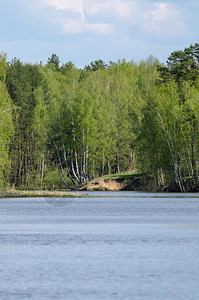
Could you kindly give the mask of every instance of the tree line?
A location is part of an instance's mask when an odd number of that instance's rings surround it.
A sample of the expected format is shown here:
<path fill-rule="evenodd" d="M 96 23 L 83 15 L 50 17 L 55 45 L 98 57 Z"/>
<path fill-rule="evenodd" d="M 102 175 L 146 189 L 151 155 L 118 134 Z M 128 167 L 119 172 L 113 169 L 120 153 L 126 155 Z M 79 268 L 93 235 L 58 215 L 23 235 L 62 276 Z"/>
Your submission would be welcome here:
<path fill-rule="evenodd" d="M 183 50 L 174 51 L 169 57 L 166 64 L 162 64 L 155 58 L 151 56 L 146 60 L 138 63 L 121 60 L 107 64 L 100 59 L 81 69 L 69 61 L 61 66 L 58 55 L 54 54 L 49 58 L 46 64 L 25 64 L 15 57 L 11 62 L 7 62 L 5 53 L 0 55 L 0 186 L 14 186 L 19 188 L 44 187 L 45 179 L 58 171 L 60 180 L 66 188 L 75 189 L 93 178 L 107 174 L 124 172 L 135 170 L 149 174 L 153 177 L 157 190 L 181 191 L 198 190 L 199 132 L 199 44 L 194 44 Z"/>

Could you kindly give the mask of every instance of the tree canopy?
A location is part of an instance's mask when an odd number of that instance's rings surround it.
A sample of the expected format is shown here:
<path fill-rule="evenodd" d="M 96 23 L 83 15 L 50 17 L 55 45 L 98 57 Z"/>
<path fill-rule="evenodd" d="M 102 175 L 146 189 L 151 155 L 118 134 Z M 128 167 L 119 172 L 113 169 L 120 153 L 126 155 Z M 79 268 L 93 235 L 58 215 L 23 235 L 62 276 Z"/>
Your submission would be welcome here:
<path fill-rule="evenodd" d="M 59 57 L 54 53 L 48 60 L 46 64 L 25 64 L 15 57 L 11 62 L 7 62 L 5 53 L 0 55 L 0 185 L 10 184 L 22 188 L 29 188 L 34 185 L 44 188 L 52 188 L 55 176 L 59 174 L 56 181 L 59 187 L 76 188 L 82 185 L 92 178 L 112 173 L 118 173 L 135 170 L 149 174 L 153 177 L 157 190 L 184 191 L 198 189 L 199 131 L 199 43 L 188 47 L 183 50 L 174 51 L 168 58 L 166 65 L 161 64 L 157 59 L 151 56 L 146 60 L 138 63 L 121 60 L 107 64 L 101 60 L 93 61 L 82 69 L 78 68 L 70 61 L 61 65 Z"/>

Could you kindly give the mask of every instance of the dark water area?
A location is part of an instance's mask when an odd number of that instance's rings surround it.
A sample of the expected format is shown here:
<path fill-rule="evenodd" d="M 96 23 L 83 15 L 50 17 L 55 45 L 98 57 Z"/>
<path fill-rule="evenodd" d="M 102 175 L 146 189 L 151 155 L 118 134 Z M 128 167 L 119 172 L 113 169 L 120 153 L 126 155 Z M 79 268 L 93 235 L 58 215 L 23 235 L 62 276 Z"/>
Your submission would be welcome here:
<path fill-rule="evenodd" d="M 101 299 L 179 299 L 199 299 L 199 194 L 169 194 L 126 192 L 89 192 L 87 198 L 22 198 L 0 199 L 0 299 Z"/>

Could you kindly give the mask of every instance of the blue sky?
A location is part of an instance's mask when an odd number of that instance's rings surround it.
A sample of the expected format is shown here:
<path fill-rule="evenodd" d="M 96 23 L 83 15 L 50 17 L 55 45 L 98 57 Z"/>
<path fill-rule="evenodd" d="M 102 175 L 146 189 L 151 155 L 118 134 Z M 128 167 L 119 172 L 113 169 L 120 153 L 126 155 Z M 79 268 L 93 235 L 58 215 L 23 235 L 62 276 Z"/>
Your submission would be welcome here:
<path fill-rule="evenodd" d="M 128 61 L 133 60 L 137 62 L 152 55 L 158 58 L 161 62 L 165 62 L 172 51 L 183 49 L 191 44 L 199 42 L 199 0 L 172 0 L 168 1 L 136 0 L 55 0 L 0 0 L 0 52 L 6 52 L 9 60 L 15 57 L 19 58 L 24 62 L 36 63 L 41 61 L 45 64 L 52 53 L 56 53 L 60 57 L 61 63 L 71 61 L 78 67 L 82 67 L 97 59 L 101 59 L 107 62 L 125 58 Z"/>

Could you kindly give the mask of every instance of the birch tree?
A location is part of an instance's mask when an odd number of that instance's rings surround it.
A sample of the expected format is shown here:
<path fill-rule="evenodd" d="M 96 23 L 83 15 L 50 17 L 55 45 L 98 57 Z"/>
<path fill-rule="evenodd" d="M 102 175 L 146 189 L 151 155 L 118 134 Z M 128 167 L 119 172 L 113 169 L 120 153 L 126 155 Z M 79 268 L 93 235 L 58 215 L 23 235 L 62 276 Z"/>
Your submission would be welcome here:
<path fill-rule="evenodd" d="M 8 179 L 10 174 L 11 167 L 10 152 L 10 143 L 14 130 L 13 122 L 14 106 L 9 95 L 5 84 L 5 80 L 7 68 L 6 55 L 1 55 L 0 58 L 0 187 L 5 186 L 6 182 L 8 183 Z"/>

